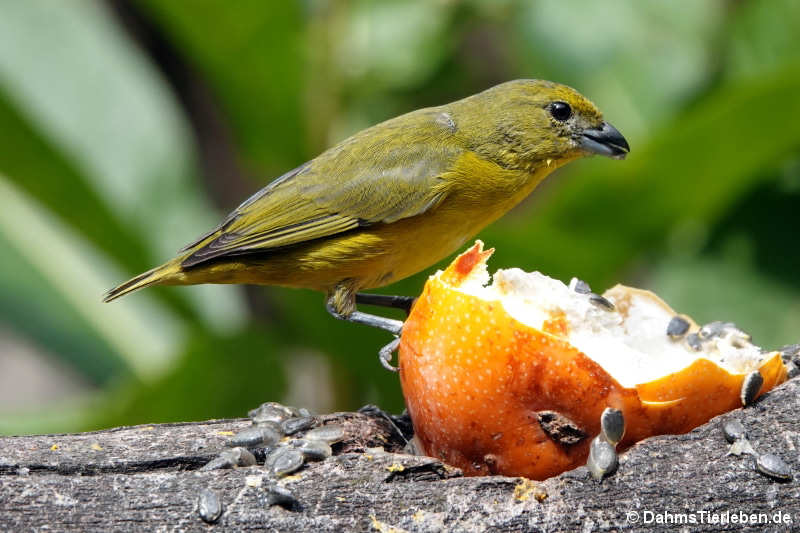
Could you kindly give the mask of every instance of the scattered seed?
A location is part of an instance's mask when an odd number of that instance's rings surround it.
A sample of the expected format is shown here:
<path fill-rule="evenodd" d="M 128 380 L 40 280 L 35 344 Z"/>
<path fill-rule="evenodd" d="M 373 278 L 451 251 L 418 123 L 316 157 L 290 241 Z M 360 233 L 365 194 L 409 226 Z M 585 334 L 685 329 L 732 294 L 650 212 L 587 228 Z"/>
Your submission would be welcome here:
<path fill-rule="evenodd" d="M 570 282 L 569 287 L 575 292 L 581 294 L 589 294 L 592 292 L 590 287 L 588 283 L 578 278 L 573 277 Z"/>
<path fill-rule="evenodd" d="M 606 476 L 614 471 L 618 464 L 618 457 L 615 448 L 600 435 L 592 441 L 587 465 L 593 478 L 600 482 Z"/>
<path fill-rule="evenodd" d="M 303 464 L 304 460 L 303 455 L 299 450 L 288 447 L 281 447 L 276 449 L 268 455 L 265 461 L 265 466 L 270 473 L 277 477 L 282 477 L 291 473 L 299 469 Z"/>
<path fill-rule="evenodd" d="M 416 456 L 419 455 L 424 455 L 418 442 L 415 438 L 411 438 L 413 439 L 408 440 L 406 444 L 403 449 L 403 453 Z"/>
<path fill-rule="evenodd" d="M 264 505 L 268 507 L 274 505 L 278 505 L 288 510 L 294 510 L 298 508 L 300 504 L 296 497 L 287 489 L 276 484 L 270 484 L 265 487 L 261 498 Z"/>
<path fill-rule="evenodd" d="M 333 424 L 322 426 L 309 430 L 303 437 L 307 440 L 318 440 L 332 444 L 342 441 L 345 437 L 345 432 L 343 426 Z"/>
<path fill-rule="evenodd" d="M 302 439 L 297 441 L 297 448 L 303 455 L 306 460 L 317 461 L 324 460 L 332 456 L 332 448 L 328 443 L 320 440 L 308 440 Z"/>
<path fill-rule="evenodd" d="M 756 370 L 747 375 L 743 383 L 740 394 L 740 398 L 743 406 L 748 406 L 754 401 L 764 382 L 763 376 Z"/>
<path fill-rule="evenodd" d="M 670 321 L 667 327 L 666 333 L 670 338 L 674 339 L 678 339 L 683 337 L 687 332 L 690 326 L 689 322 L 681 316 L 675 315 Z"/>
<path fill-rule="evenodd" d="M 267 428 L 276 434 L 281 438 L 283 434 L 280 423 L 270 421 L 266 421 L 256 422 L 254 420 L 253 425 L 255 427 L 263 427 Z"/>
<path fill-rule="evenodd" d="M 702 343 L 697 333 L 692 333 L 686 336 L 686 343 L 692 350 L 696 351 L 700 351 L 702 348 Z"/>
<path fill-rule="evenodd" d="M 544 410 L 537 413 L 538 421 L 542 429 L 550 438 L 559 443 L 565 445 L 572 445 L 577 443 L 587 437 L 587 433 L 573 421 L 567 417 L 555 411 Z"/>
<path fill-rule="evenodd" d="M 800 356 L 800 344 L 795 344 L 789 345 L 783 347 L 779 350 L 781 354 L 785 361 L 790 360 L 794 357 Z"/>
<path fill-rule="evenodd" d="M 779 349 L 783 361 L 787 368 L 788 378 L 792 378 L 800 374 L 800 344 L 794 344 L 785 346 Z"/>
<path fill-rule="evenodd" d="M 244 429 L 229 439 L 228 446 L 236 446 L 252 448 L 264 446 L 271 446 L 278 442 L 282 437 L 280 433 L 275 430 L 273 426 L 264 424 L 266 425 L 255 425 Z"/>
<path fill-rule="evenodd" d="M 235 464 L 230 457 L 222 456 L 220 455 L 212 459 L 206 464 L 199 468 L 199 471 L 209 471 L 219 469 L 225 469 L 232 468 Z"/>
<path fill-rule="evenodd" d="M 707 340 L 721 335 L 729 329 L 736 329 L 735 324 L 729 322 L 715 321 L 702 326 L 698 332 L 698 336 L 703 340 Z"/>
<path fill-rule="evenodd" d="M 284 420 L 281 424 L 281 430 L 284 435 L 289 435 L 312 428 L 317 423 L 314 417 L 307 416 L 305 417 L 297 417 Z"/>
<path fill-rule="evenodd" d="M 758 456 L 755 463 L 757 471 L 765 475 L 778 480 L 788 480 L 792 479 L 792 473 L 789 465 L 776 455 L 767 453 Z"/>
<path fill-rule="evenodd" d="M 800 374 L 800 368 L 794 361 L 790 361 L 785 364 L 787 371 L 787 378 L 790 379 L 795 377 Z"/>
<path fill-rule="evenodd" d="M 251 466 L 256 464 L 256 458 L 251 452 L 244 448 L 240 447 L 237 447 L 224 450 L 207 464 L 200 468 L 201 472 L 210 470 L 231 468 L 235 466 Z"/>
<path fill-rule="evenodd" d="M 256 465 L 256 458 L 250 451 L 245 448 L 241 447 L 236 447 L 226 451 L 231 454 L 231 458 L 234 460 L 236 466 L 244 467 Z"/>
<path fill-rule="evenodd" d="M 276 402 L 267 402 L 248 412 L 248 416 L 254 423 L 259 424 L 263 422 L 273 422 L 279 424 L 285 419 L 298 416 L 297 410 L 291 407 L 285 406 Z"/>
<path fill-rule="evenodd" d="M 620 442 L 625 432 L 625 423 L 622 411 L 614 408 L 609 407 L 604 410 L 601 416 L 601 430 L 603 435 L 608 442 L 614 446 Z"/>
<path fill-rule="evenodd" d="M 734 441 L 726 455 L 734 455 L 738 456 L 743 454 L 747 454 L 755 456 L 757 452 L 755 450 L 752 446 L 750 442 L 745 438 L 741 438 Z"/>
<path fill-rule="evenodd" d="M 207 488 L 203 488 L 198 495 L 198 514 L 204 522 L 211 524 L 215 523 L 221 515 L 223 510 L 221 501 L 217 493 Z"/>
<path fill-rule="evenodd" d="M 732 419 L 723 423 L 722 427 L 723 433 L 727 442 L 732 443 L 738 440 L 746 438 L 746 429 L 740 421 L 736 419 Z"/>
<path fill-rule="evenodd" d="M 589 299 L 590 303 L 594 304 L 594 305 L 607 311 L 614 311 L 615 307 L 613 303 L 604 297 L 597 294 L 591 293 Z"/>

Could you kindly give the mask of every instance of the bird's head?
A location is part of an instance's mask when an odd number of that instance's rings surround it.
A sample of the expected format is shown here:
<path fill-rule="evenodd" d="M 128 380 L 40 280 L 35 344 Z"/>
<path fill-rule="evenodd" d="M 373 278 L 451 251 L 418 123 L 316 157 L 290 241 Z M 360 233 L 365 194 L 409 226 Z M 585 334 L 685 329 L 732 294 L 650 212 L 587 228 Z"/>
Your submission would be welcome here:
<path fill-rule="evenodd" d="M 515 80 L 497 86 L 460 102 L 465 114 L 474 125 L 474 150 L 484 156 L 494 160 L 508 168 L 527 168 L 538 167 L 543 163 L 559 165 L 582 156 L 598 154 L 618 159 L 624 158 L 629 151 L 629 145 L 619 131 L 603 119 L 603 115 L 592 102 L 570 87 L 543 80 Z"/>

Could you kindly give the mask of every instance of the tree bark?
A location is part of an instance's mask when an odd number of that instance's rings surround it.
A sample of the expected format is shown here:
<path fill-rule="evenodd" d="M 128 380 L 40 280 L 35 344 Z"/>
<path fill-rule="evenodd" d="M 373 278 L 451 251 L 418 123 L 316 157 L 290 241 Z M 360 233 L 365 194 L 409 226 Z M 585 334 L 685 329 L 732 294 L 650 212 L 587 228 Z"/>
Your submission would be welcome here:
<path fill-rule="evenodd" d="M 646 439 L 621 455 L 618 473 L 600 483 L 592 480 L 585 466 L 539 483 L 510 477 L 462 477 L 460 471 L 431 458 L 398 454 L 404 442 L 382 417 L 358 413 L 339 413 L 322 417 L 323 422 L 344 424 L 348 439 L 334 446 L 335 455 L 327 460 L 306 464 L 299 472 L 276 482 L 294 495 L 299 503 L 290 509 L 266 503 L 267 488 L 275 483 L 261 466 L 209 471 L 196 470 L 223 449 L 230 434 L 251 424 L 243 419 L 126 427 L 88 433 L 0 438 L 0 530 L 111 531 L 177 530 L 372 531 L 613 531 L 624 529 L 655 531 L 694 530 L 739 530 L 744 529 L 781 531 L 800 528 L 800 489 L 796 480 L 777 482 L 755 471 L 752 455 L 726 455 L 728 447 L 720 428 L 722 422 L 736 417 L 743 423 L 757 452 L 778 454 L 797 473 L 800 451 L 800 380 L 793 379 L 764 396 L 752 406 L 722 415 L 687 434 Z M 198 496 L 204 488 L 214 490 L 223 504 L 223 514 L 213 526 L 202 521 L 198 513 Z"/>

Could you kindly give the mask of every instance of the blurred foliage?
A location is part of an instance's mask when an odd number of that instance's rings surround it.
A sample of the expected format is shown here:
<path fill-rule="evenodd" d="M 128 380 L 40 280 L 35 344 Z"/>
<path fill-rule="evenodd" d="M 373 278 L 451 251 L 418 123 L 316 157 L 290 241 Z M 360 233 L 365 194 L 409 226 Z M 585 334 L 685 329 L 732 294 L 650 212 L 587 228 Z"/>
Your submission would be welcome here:
<path fill-rule="evenodd" d="M 632 153 L 624 163 L 598 158 L 573 163 L 537 190 L 531 198 L 480 236 L 497 250 L 491 268 L 519 266 L 566 280 L 576 274 L 599 289 L 620 281 L 650 288 L 699 321 L 734 320 L 767 348 L 800 341 L 800 252 L 794 231 L 800 226 L 800 41 L 800 4 L 792 0 L 622 1 L 609 4 L 583 0 L 298 1 L 294 2 L 126 0 L 56 2 L 0 0 L 0 247 L 0 335 L 6 330 L 73 368 L 92 385 L 85 394 L 21 410 L 0 407 L 0 432 L 65 431 L 121 424 L 242 415 L 260 401 L 282 399 L 301 381 L 288 362 L 309 353 L 328 382 L 304 387 L 332 388 L 333 404 L 316 405 L 321 409 L 351 409 L 370 401 L 393 410 L 403 409 L 398 382 L 377 364 L 376 349 L 389 340 L 384 333 L 330 319 L 317 293 L 271 288 L 211 287 L 149 289 L 108 306 L 99 302 L 105 289 L 172 256 L 174 251 L 208 229 L 251 192 L 357 130 L 403 112 L 464 97 L 508 79 L 534 76 L 568 83 L 593 99 L 631 143 Z M 417 295 L 431 269 L 382 292 Z"/>

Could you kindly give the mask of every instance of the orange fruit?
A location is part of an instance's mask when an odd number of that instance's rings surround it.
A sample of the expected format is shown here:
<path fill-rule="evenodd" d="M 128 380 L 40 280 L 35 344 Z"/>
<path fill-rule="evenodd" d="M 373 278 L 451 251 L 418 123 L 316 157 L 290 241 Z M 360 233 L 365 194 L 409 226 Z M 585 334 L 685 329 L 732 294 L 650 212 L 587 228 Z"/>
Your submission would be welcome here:
<path fill-rule="evenodd" d="M 581 293 L 538 273 L 525 273 L 517 269 L 497 271 L 490 286 L 485 264 L 493 250 L 484 251 L 480 241 L 428 280 L 404 326 L 399 347 L 399 371 L 404 395 L 421 452 L 463 469 L 466 475 L 500 474 L 541 480 L 586 463 L 590 442 L 600 431 L 600 415 L 607 406 L 622 410 L 627 428 L 618 450 L 652 435 L 686 432 L 719 414 L 741 406 L 740 393 L 746 375 L 758 369 L 764 379 L 758 396 L 786 379 L 786 371 L 779 352 L 765 353 L 750 343 L 748 336 L 729 323 L 714 333 L 698 336 L 699 326 L 687 318 L 688 332 L 679 338 L 668 337 L 665 330 L 676 313 L 652 293 L 619 285 L 604 293 L 605 302 L 595 295 Z"/>

